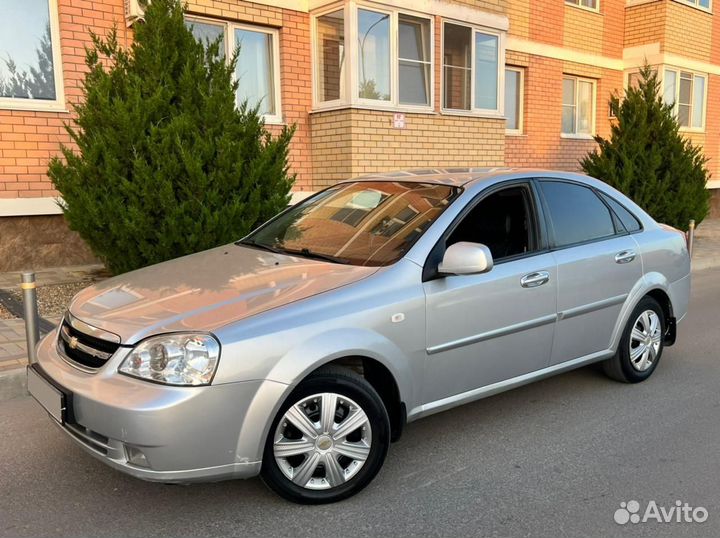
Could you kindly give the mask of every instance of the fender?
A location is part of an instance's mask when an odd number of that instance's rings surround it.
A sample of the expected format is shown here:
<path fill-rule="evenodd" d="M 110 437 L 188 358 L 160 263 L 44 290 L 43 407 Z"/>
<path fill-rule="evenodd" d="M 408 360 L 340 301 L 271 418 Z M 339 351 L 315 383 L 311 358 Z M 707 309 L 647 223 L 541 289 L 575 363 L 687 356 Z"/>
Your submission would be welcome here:
<path fill-rule="evenodd" d="M 672 291 L 672 285 L 663 274 L 656 272 L 650 272 L 643 275 L 634 285 L 630 291 L 624 303 L 615 325 L 611 338 L 610 349 L 616 353 L 624 329 L 629 320 L 630 315 L 641 299 L 651 291 L 657 289 L 661 290 L 667 294 L 670 298 L 671 308 L 674 312 L 674 299 Z"/>
<path fill-rule="evenodd" d="M 412 358 L 408 357 L 391 341 L 382 335 L 372 330 L 357 328 L 338 328 L 326 332 L 317 334 L 294 347 L 278 361 L 268 374 L 267 378 L 258 391 L 248 409 L 238 441 L 237 452 L 237 461 L 258 461 L 262 459 L 264 447 L 271 425 L 281 406 L 300 382 L 316 369 L 337 359 L 352 356 L 360 356 L 373 359 L 384 365 L 392 374 L 398 387 L 401 401 L 415 406 L 415 387 L 419 386 L 420 379 L 412 380 L 407 367 L 399 369 L 398 365 L 412 364 Z M 421 375 L 423 362 L 418 362 L 417 375 Z M 262 435 L 258 438 L 257 431 L 262 430 Z"/>

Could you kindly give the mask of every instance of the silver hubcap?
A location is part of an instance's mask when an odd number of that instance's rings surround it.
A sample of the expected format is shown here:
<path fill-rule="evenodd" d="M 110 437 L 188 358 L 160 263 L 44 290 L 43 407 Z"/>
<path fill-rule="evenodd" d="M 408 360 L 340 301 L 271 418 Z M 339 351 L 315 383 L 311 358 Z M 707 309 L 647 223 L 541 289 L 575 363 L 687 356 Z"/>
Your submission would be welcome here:
<path fill-rule="evenodd" d="M 652 366 L 656 359 L 660 350 L 662 337 L 661 330 L 661 325 L 659 317 L 653 310 L 646 310 L 638 317 L 633 326 L 629 342 L 630 361 L 633 367 L 638 371 L 642 372 L 647 370 Z"/>
<path fill-rule="evenodd" d="M 327 489 L 341 485 L 357 474 L 364 464 L 369 454 L 372 441 L 371 425 L 366 414 L 358 404 L 346 397 L 333 393 L 322 393 L 307 397 L 290 407 L 280 421 L 275 432 L 273 449 L 276 462 L 285 476 L 299 486 L 310 489 Z"/>

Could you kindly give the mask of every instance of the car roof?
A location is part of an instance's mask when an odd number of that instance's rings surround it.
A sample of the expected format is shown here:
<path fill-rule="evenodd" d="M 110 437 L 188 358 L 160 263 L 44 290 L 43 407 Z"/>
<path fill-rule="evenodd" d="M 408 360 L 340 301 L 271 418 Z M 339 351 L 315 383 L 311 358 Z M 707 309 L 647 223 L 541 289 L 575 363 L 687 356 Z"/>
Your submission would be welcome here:
<path fill-rule="evenodd" d="M 541 169 L 500 167 L 488 168 L 453 167 L 451 168 L 412 169 L 392 171 L 390 172 L 369 174 L 347 180 L 348 182 L 361 181 L 388 181 L 413 182 L 460 186 L 465 186 L 498 178 L 506 179 L 536 177 L 552 177 L 560 179 L 572 179 L 587 180 L 588 176 L 582 174 L 563 171 Z"/>

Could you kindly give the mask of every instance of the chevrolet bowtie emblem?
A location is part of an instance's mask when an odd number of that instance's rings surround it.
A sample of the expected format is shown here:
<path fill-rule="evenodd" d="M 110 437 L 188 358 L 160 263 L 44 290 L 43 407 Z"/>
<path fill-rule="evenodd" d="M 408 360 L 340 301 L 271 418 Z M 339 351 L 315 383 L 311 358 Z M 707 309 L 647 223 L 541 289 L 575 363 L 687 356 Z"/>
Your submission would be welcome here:
<path fill-rule="evenodd" d="M 69 343 L 68 341 L 68 346 L 72 349 L 76 349 L 78 345 L 78 338 L 76 337 L 71 337 Z"/>

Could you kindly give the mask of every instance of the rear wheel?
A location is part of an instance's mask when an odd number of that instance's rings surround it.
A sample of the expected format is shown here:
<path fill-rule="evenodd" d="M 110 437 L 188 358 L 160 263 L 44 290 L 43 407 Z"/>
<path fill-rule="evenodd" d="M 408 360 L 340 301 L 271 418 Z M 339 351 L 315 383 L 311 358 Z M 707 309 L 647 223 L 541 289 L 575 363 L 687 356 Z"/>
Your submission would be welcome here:
<path fill-rule="evenodd" d="M 624 330 L 616 355 L 603 363 L 604 369 L 608 376 L 618 381 L 632 383 L 643 381 L 653 373 L 661 357 L 664 345 L 663 338 L 665 331 L 665 321 L 662 308 L 652 297 L 646 296 L 638 304 L 633 311 Z"/>
<path fill-rule="evenodd" d="M 353 495 L 366 486 L 375 476 L 383 464 L 390 441 L 390 428 L 388 415 L 380 397 L 367 381 L 350 370 L 332 366 L 314 374 L 299 385 L 291 394 L 281 408 L 273 423 L 265 446 L 261 476 L 268 486 L 286 499 L 296 502 L 310 504 L 335 502 Z"/>

